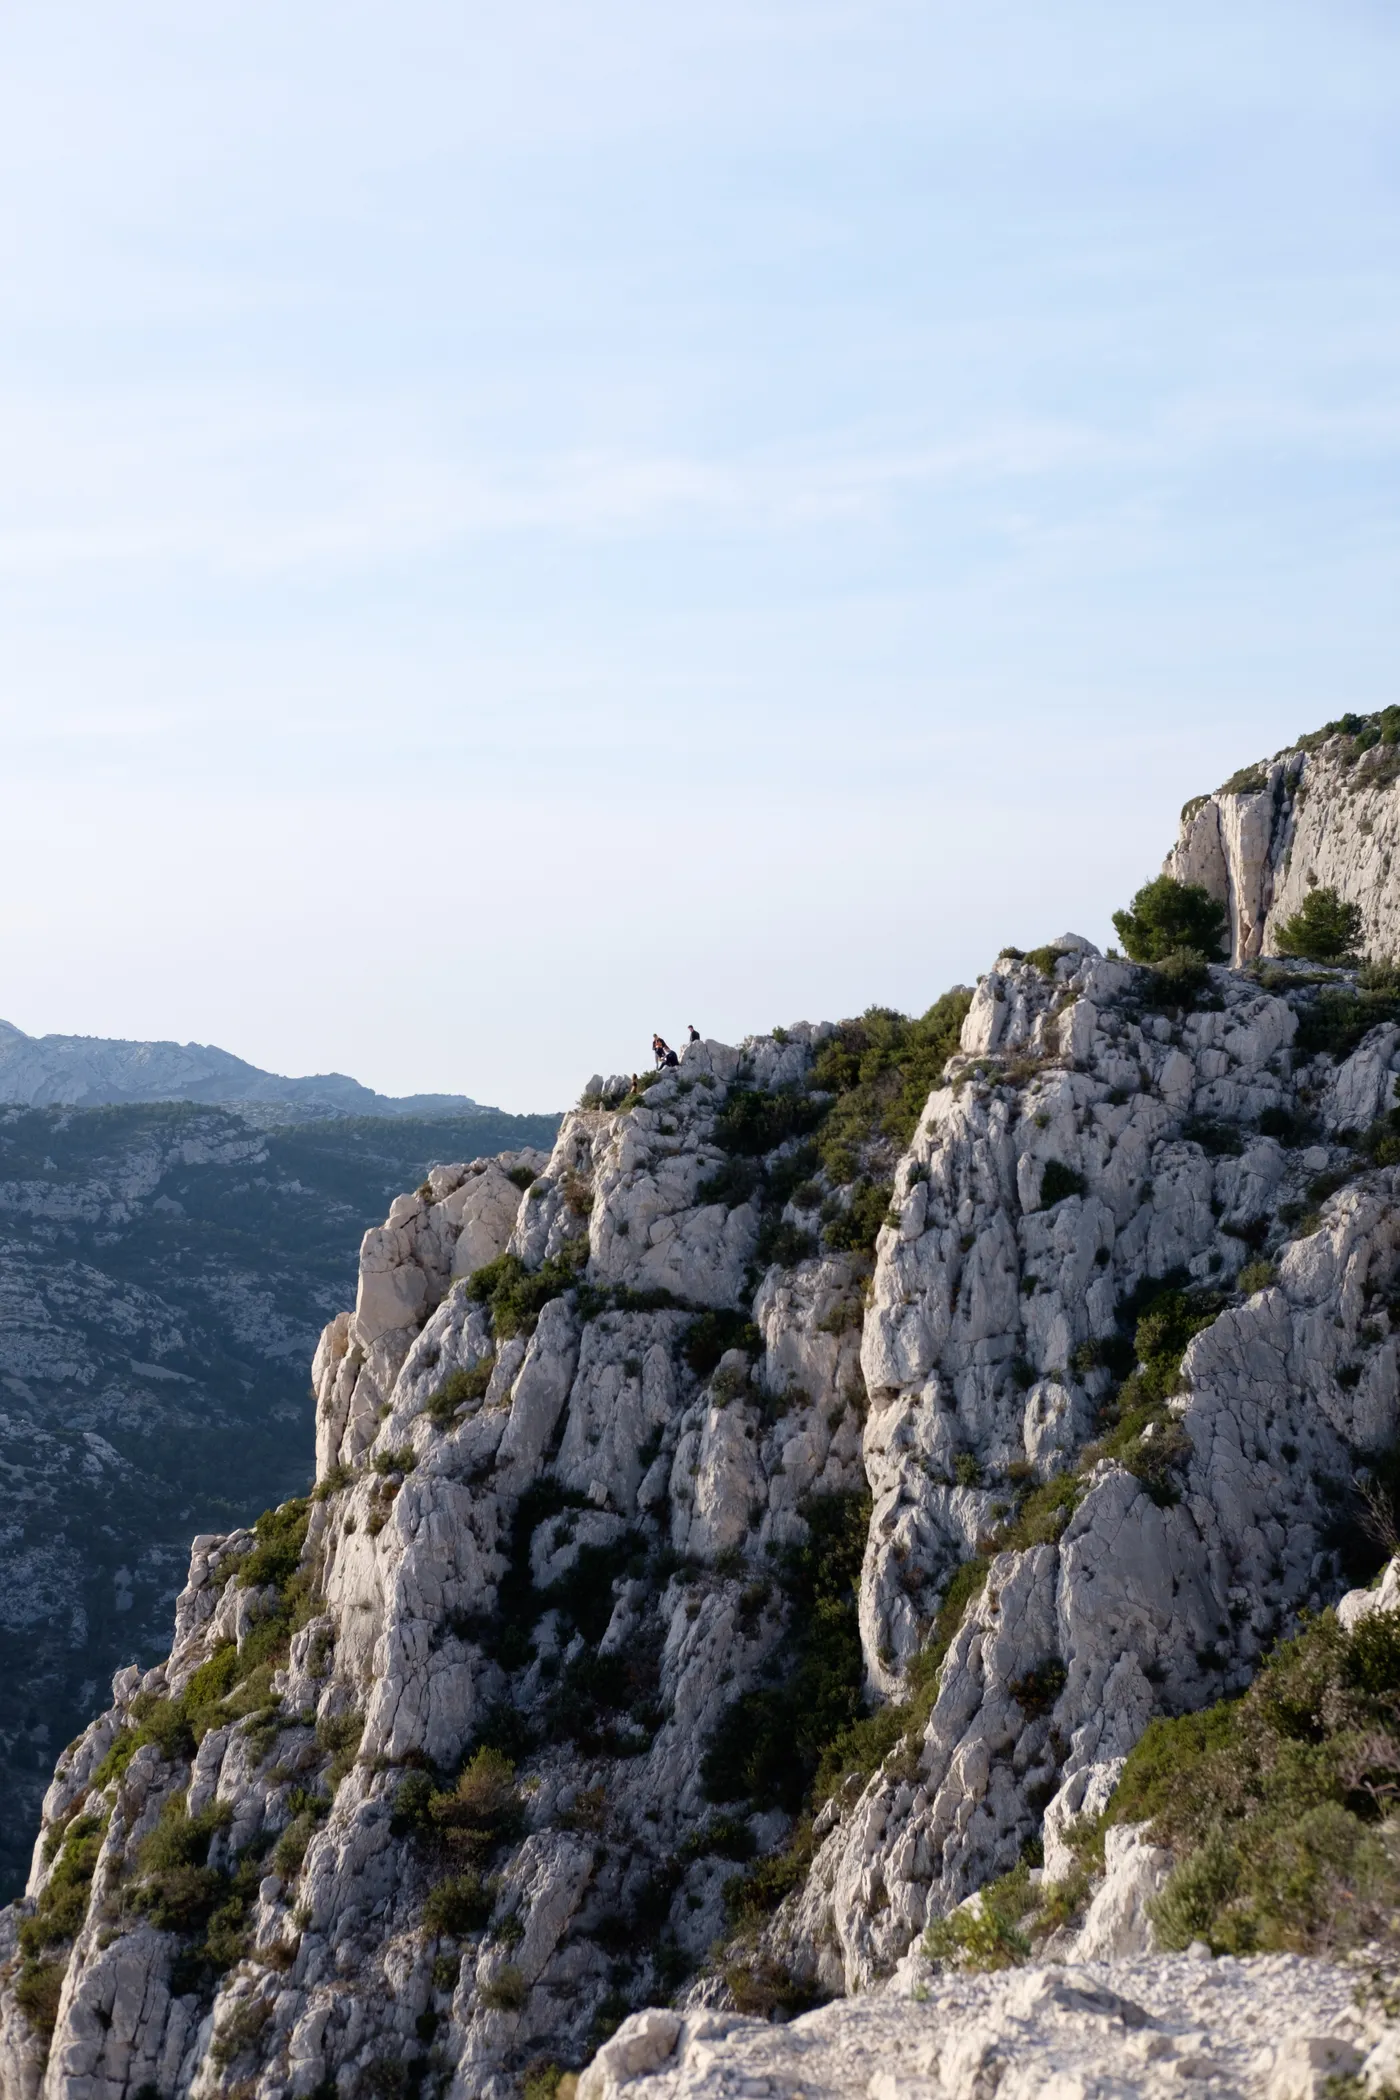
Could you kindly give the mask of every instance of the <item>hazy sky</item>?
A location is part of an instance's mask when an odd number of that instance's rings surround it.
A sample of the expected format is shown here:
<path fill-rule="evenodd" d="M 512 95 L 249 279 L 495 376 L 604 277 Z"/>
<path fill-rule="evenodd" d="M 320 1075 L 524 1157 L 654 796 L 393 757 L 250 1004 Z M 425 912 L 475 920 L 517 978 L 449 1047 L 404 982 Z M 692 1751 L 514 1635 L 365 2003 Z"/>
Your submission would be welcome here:
<path fill-rule="evenodd" d="M 1400 20 L 1392 3 L 1095 5 L 1086 0 L 705 0 L 705 5 L 203 0 L 52 1 L 0 9 L 0 700 L 5 851 L 0 1014 L 27 1029 L 208 1040 L 286 1072 L 339 1068 L 388 1091 L 457 1088 L 516 1109 L 563 1105 L 590 1073 L 642 1064 L 652 1028 L 723 1035 L 890 1002 L 917 1011 L 996 952 L 1072 928 L 1106 941 L 1109 911 L 1160 863 L 1183 799 L 1342 710 L 1394 702 L 1400 620 Z"/>

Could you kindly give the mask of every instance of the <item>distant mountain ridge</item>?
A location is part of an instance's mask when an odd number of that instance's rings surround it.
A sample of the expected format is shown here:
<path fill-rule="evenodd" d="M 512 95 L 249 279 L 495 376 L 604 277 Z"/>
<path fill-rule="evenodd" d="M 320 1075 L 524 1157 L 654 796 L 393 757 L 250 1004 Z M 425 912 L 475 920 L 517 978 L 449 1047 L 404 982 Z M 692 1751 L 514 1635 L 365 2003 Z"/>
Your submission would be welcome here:
<path fill-rule="evenodd" d="M 0 1019 L 0 1102 L 31 1107 L 125 1105 L 175 1101 L 259 1110 L 293 1109 L 298 1119 L 325 1116 L 416 1116 L 473 1111 L 481 1105 L 462 1094 L 426 1094 L 388 1098 L 340 1072 L 293 1078 L 266 1072 L 216 1046 L 52 1034 L 37 1038 Z"/>

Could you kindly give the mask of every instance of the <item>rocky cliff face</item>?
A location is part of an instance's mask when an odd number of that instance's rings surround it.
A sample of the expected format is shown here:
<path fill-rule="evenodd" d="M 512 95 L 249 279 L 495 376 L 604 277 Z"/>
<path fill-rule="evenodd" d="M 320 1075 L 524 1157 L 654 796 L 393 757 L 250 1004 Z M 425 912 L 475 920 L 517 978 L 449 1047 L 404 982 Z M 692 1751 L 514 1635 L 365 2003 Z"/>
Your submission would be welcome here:
<path fill-rule="evenodd" d="M 151 1665 L 169 1649 L 171 1610 L 185 1574 L 193 1531 L 229 1528 L 311 1480 L 306 1368 L 320 1327 L 354 1285 L 356 1250 L 367 1219 L 468 1129 L 473 1143 L 552 1143 L 557 1118 L 325 1121 L 264 1132 L 225 1110 L 171 1106 L 0 1111 L 0 1596 L 0 1899 L 22 1890 L 56 1751 L 87 1721 L 118 1664 Z"/>
<path fill-rule="evenodd" d="M 1349 1139 L 1390 1114 L 1400 1027 L 1372 1029 L 1347 1056 L 1295 1047 L 1311 992 L 1217 968 L 1186 1010 L 1142 972 L 1072 938 L 990 970 L 885 1186 L 879 1129 L 852 1130 L 869 1030 L 805 1026 L 735 1048 L 704 1042 L 639 1097 L 595 1080 L 534 1180 L 496 1159 L 437 1169 L 364 1240 L 356 1307 L 330 1322 L 316 1352 L 318 1490 L 243 1532 L 197 1538 L 168 1661 L 115 1679 L 113 1704 L 59 1760 L 25 1901 L 4 1916 L 0 2083 L 6 2096 L 514 2094 L 533 2060 L 580 2065 L 632 2006 L 853 1992 L 895 1976 L 923 1931 L 1040 1840 L 1048 1878 L 1065 1871 L 1074 1820 L 1101 1805 L 1152 1714 L 1196 1708 L 1247 1682 L 1276 1633 L 1340 1595 L 1349 1478 L 1397 1429 L 1395 1172 Z M 768 1915 L 741 1953 L 707 1966 L 745 1902 Z M 803 1790 L 821 1760 L 821 1812 L 802 1821 Z M 844 1147 L 806 1148 L 843 1114 Z"/>
<path fill-rule="evenodd" d="M 1203 885 L 1227 907 L 1234 963 L 1274 953 L 1270 930 L 1295 914 L 1313 887 L 1332 888 L 1363 911 L 1363 951 L 1378 959 L 1400 957 L 1400 880 L 1392 879 L 1392 864 L 1400 834 L 1400 717 L 1393 709 L 1385 717 L 1348 717 L 1345 725 L 1301 740 L 1298 745 L 1243 771 L 1215 793 L 1193 799 L 1183 808 L 1179 838 L 1164 867 L 1179 880 Z"/>

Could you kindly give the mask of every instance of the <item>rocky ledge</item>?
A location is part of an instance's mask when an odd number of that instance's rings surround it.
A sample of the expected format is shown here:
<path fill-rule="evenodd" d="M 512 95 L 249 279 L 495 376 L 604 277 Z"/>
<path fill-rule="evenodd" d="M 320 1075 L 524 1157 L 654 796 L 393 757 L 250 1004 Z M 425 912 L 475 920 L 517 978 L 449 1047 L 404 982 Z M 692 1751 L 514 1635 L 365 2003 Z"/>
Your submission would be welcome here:
<path fill-rule="evenodd" d="M 1331 1963 L 1286 1955 L 1212 1961 L 1206 1948 L 1190 1953 L 967 1976 L 942 1975 L 915 1957 L 882 1991 L 832 2004 L 779 2027 L 731 2013 L 645 2011 L 628 2019 L 579 2081 L 578 2100 L 755 2100 L 768 2095 L 817 2100 L 981 2100 L 994 2091 L 1001 2100 L 1090 2100 L 1091 2095 L 1162 2097 L 1192 2092 L 1254 2100 L 1311 2100 L 1388 2081 L 1394 2071 L 1393 2031 L 1379 2011 L 1356 2005 L 1356 1977 Z"/>

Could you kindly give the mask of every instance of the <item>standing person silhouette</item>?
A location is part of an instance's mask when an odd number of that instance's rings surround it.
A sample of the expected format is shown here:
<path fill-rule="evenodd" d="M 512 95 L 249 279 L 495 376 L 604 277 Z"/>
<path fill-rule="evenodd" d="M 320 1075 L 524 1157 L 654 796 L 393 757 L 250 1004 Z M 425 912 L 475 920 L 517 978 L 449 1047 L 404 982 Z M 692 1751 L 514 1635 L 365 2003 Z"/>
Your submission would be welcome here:
<path fill-rule="evenodd" d="M 693 1023 L 688 1025 L 688 1042 L 693 1043 L 701 1040 L 699 1033 Z"/>

